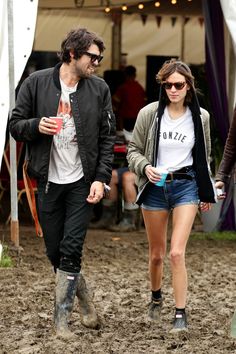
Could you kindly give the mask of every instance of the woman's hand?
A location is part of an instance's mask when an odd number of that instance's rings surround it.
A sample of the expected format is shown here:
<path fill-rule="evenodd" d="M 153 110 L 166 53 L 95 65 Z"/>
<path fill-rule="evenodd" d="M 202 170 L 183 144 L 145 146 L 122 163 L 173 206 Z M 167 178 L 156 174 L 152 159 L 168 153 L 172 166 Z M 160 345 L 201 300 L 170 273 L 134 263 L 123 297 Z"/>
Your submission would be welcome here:
<path fill-rule="evenodd" d="M 151 183 L 155 183 L 159 181 L 161 178 L 161 174 L 158 173 L 156 168 L 150 165 L 147 165 L 145 168 L 145 173 L 148 179 Z"/>

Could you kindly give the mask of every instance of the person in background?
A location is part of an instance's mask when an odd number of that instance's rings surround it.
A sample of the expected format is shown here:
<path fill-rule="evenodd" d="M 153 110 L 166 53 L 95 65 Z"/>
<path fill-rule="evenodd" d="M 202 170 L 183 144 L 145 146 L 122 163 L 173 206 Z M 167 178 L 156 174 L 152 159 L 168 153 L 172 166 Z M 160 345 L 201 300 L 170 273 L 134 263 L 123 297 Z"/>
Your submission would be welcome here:
<path fill-rule="evenodd" d="M 68 326 L 68 321 L 73 308 L 74 298 L 78 297 L 81 320 L 84 325 L 90 328 L 99 328 L 99 319 L 84 279 L 81 273 L 81 262 L 84 242 L 93 206 L 103 198 L 105 184 L 109 184 L 111 179 L 113 156 L 113 151 L 116 129 L 109 88 L 104 80 L 94 75 L 96 69 L 102 59 L 102 54 L 105 48 L 103 40 L 94 33 L 84 28 L 77 28 L 70 31 L 62 42 L 59 57 L 60 61 L 55 67 L 32 73 L 23 83 L 20 88 L 10 121 L 10 132 L 17 141 L 26 141 L 28 151 L 28 172 L 38 179 L 38 203 L 40 220 L 43 231 L 47 255 L 53 266 L 56 274 L 55 309 L 54 319 L 57 335 L 68 337 L 73 335 Z M 56 135 L 57 125 L 50 117 L 58 116 L 63 118 L 62 130 Z"/>
<path fill-rule="evenodd" d="M 218 199 L 220 200 L 226 198 L 226 194 L 223 190 L 224 188 L 229 182 L 231 175 L 235 172 L 234 169 L 236 161 L 236 105 L 234 108 L 233 117 L 228 134 L 222 158 L 217 173 L 215 177 L 215 186 L 218 191 Z M 235 338 L 236 316 L 236 310 L 231 320 L 231 336 Z M 235 182 L 235 175 L 234 177 L 234 184 Z"/>
<path fill-rule="evenodd" d="M 210 141 L 209 112 L 199 107 L 194 84 L 194 78 L 189 67 L 184 62 L 173 59 L 164 63 L 157 75 L 157 79 L 160 84 L 160 94 L 158 102 L 154 102 L 141 109 L 138 115 L 131 140 L 128 149 L 127 158 L 130 170 L 137 174 L 138 188 L 138 194 L 136 202 L 141 206 L 149 244 L 149 269 L 151 285 L 151 301 L 148 314 L 151 320 L 159 320 L 160 312 L 163 303 L 162 292 L 163 262 L 166 253 L 168 221 L 171 210 L 172 212 L 172 225 L 170 251 L 170 259 L 172 275 L 172 284 L 174 292 L 175 310 L 172 332 L 184 331 L 188 329 L 186 312 L 187 292 L 187 272 L 185 262 L 185 256 L 186 246 L 199 205 L 202 211 L 208 210 L 215 201 L 216 197 L 211 178 L 209 166 L 211 145 Z M 166 179 L 163 186 L 158 186 L 162 177 L 161 169 L 167 170 Z"/>
<path fill-rule="evenodd" d="M 215 178 L 216 184 L 215 182 L 215 187 L 220 190 L 224 189 L 225 184 L 227 184 L 232 173 L 236 160 L 236 107 L 235 105 L 233 116 L 232 123 L 231 123 L 223 154 L 222 159 Z M 224 192 L 219 195 L 219 199 L 223 199 L 225 196 Z"/>
<path fill-rule="evenodd" d="M 117 118 L 117 128 L 120 132 L 124 129 L 128 131 L 132 131 L 139 111 L 146 103 L 146 94 L 144 89 L 136 79 L 136 69 L 133 65 L 128 65 L 124 70 L 124 75 L 125 79 L 124 83 L 119 86 L 113 96 L 112 95 L 113 108 Z"/>
<path fill-rule="evenodd" d="M 91 229 L 106 229 L 110 231 L 119 232 L 123 232 L 134 231 L 137 229 L 139 216 L 139 206 L 135 202 L 137 195 L 137 189 L 135 183 L 135 174 L 129 171 L 128 167 L 121 167 L 112 170 L 112 178 L 110 184 L 110 189 L 109 196 L 102 200 L 102 214 L 101 218 L 97 221 L 90 224 Z M 124 210 L 121 214 L 120 219 L 117 225 L 117 219 L 119 219 L 118 211 L 119 209 L 119 204 L 121 197 Z"/>
<path fill-rule="evenodd" d="M 110 231 L 119 232 L 125 232 L 134 231 L 139 228 L 139 206 L 135 203 L 137 195 L 137 188 L 135 182 L 135 175 L 133 172 L 129 171 L 128 167 L 122 167 L 115 169 L 113 169 L 112 173 L 112 177 L 110 185 L 111 189 L 115 195 L 115 199 L 118 201 L 120 196 L 122 200 L 122 210 L 120 220 L 117 224 L 110 225 L 109 228 Z"/>

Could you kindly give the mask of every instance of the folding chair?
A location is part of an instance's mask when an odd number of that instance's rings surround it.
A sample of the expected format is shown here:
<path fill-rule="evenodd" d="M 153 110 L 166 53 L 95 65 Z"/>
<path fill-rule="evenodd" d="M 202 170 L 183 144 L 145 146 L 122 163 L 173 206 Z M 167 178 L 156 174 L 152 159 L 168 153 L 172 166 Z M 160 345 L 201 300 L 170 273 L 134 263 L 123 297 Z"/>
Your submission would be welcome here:
<path fill-rule="evenodd" d="M 4 150 L 1 167 L 0 174 L 0 207 L 2 208 L 1 202 L 3 198 L 5 192 L 9 191 L 10 187 L 10 176 L 9 172 L 10 170 L 9 161 L 7 156 L 9 155 L 9 143 L 7 143 L 5 148 Z"/>
<path fill-rule="evenodd" d="M 17 179 L 17 201 L 23 205 L 23 203 L 22 196 L 27 193 L 24 180 L 23 177 L 19 179 Z M 4 158 L 8 173 L 8 182 L 9 180 L 10 182 L 10 173 L 11 175 L 10 166 L 10 151 L 9 142 L 4 152 Z M 24 143 L 22 142 L 18 142 L 16 143 L 17 155 L 17 171 L 19 166 L 21 160 L 23 148 L 24 148 Z M 34 193 L 38 192 L 37 191 L 37 183 L 35 179 L 30 179 L 30 183 Z M 6 223 L 7 225 L 10 221 L 11 217 L 11 213 L 10 213 L 7 219 Z"/>

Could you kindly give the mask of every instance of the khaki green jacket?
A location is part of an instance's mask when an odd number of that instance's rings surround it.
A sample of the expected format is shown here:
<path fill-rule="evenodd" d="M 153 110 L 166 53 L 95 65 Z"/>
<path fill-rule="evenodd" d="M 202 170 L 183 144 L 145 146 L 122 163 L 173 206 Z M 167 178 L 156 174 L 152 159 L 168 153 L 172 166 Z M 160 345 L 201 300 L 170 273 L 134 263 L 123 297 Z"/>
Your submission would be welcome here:
<path fill-rule="evenodd" d="M 156 132 L 157 130 L 157 114 L 158 102 L 153 102 L 141 109 L 138 115 L 132 136 L 128 149 L 127 158 L 130 170 L 136 174 L 136 182 L 139 192 L 142 192 L 142 190 L 148 181 L 144 171 L 146 166 L 150 164 L 155 167 L 156 159 L 155 154 L 158 144 L 158 140 Z M 201 119 L 203 128 L 205 143 L 205 153 L 208 169 L 209 179 L 211 174 L 210 167 L 211 139 L 210 134 L 209 113 L 205 109 L 201 108 Z M 195 132 L 195 139 L 197 142 L 197 132 Z M 193 161 L 196 163 L 202 163 L 199 161 Z M 192 157 L 197 159 L 197 155 Z"/>

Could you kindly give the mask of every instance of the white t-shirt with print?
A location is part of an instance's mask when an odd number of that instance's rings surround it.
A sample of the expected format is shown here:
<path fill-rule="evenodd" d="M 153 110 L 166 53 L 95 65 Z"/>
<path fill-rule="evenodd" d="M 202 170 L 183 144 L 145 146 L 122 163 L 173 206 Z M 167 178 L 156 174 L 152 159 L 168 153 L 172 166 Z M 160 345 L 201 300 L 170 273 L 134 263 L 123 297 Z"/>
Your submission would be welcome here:
<path fill-rule="evenodd" d="M 190 110 L 187 106 L 186 112 L 180 117 L 176 119 L 173 119 L 169 116 L 167 107 L 166 107 L 161 121 L 160 134 L 160 138 L 159 142 L 157 162 L 156 166 L 166 169 L 170 172 L 177 170 L 185 166 L 192 165 L 193 161 L 192 153 L 192 149 L 194 145 L 195 139 L 194 131 L 194 127 L 192 119 L 192 115 Z"/>
<path fill-rule="evenodd" d="M 53 140 L 50 159 L 48 181 L 59 184 L 65 184 L 74 182 L 78 180 L 83 177 L 83 171 L 77 141 L 77 137 L 75 128 L 74 119 L 72 115 L 71 107 L 69 98 L 69 94 L 75 92 L 77 88 L 78 83 L 73 87 L 68 87 L 60 80 L 62 91 L 58 109 L 57 116 L 63 117 L 63 123 L 62 128 L 59 133 L 53 136 Z"/>

